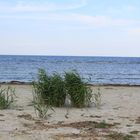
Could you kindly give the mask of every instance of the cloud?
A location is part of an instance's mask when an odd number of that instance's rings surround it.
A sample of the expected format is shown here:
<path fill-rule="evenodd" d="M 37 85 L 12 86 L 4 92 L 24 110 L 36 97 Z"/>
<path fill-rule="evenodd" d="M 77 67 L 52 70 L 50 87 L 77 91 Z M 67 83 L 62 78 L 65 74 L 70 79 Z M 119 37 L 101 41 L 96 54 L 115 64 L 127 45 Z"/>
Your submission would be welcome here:
<path fill-rule="evenodd" d="M 110 26 L 125 26 L 129 25 L 140 24 L 140 21 L 138 20 L 133 20 L 123 19 L 113 18 L 106 16 L 92 16 L 84 15 L 80 15 L 78 16 L 77 14 L 77 18 L 82 22 L 91 26 L 97 26 L 101 27 Z"/>
<path fill-rule="evenodd" d="M 47 2 L 43 0 L 37 1 L 39 0 L 29 1 L 25 0 L 23 1 L 19 1 L 17 0 L 16 3 L 0 2 L 0 13 L 4 13 L 5 14 L 0 14 L 0 19 L 6 19 L 29 20 L 27 21 L 33 20 L 44 21 L 44 20 L 48 22 L 59 21 L 63 21 L 63 23 L 67 23 L 67 22 L 71 23 L 71 22 L 76 25 L 80 25 L 81 24 L 85 26 L 90 28 L 103 27 L 112 27 L 110 26 L 122 27 L 140 24 L 140 20 L 136 20 L 113 18 L 110 16 L 104 15 L 103 13 L 103 16 L 96 14 L 95 16 L 91 15 L 87 15 L 74 13 L 70 13 L 71 11 L 64 12 L 64 11 L 60 13 L 57 13 L 58 10 L 69 10 L 81 8 L 87 4 L 88 0 L 69 0 L 66 2 L 61 3 L 61 2 L 52 3 L 51 0 L 50 1 L 48 0 Z M 130 10 L 134 10 L 134 7 L 132 6 L 127 6 L 126 9 L 132 11 Z M 26 13 L 24 14 L 18 14 L 20 13 Z"/>
<path fill-rule="evenodd" d="M 4 15 L 0 15 L 0 19 L 11 19 L 22 20 L 26 20 L 30 21 L 32 20 L 36 20 L 40 22 L 42 21 L 46 21 L 47 23 L 56 21 L 54 22 L 60 21 L 64 23 L 72 23 L 76 25 L 77 25 L 77 22 L 79 26 L 81 24 L 83 25 L 91 28 L 106 27 L 124 27 L 138 25 L 140 24 L 140 20 L 133 20 L 125 19 L 113 18 L 106 16 L 92 16 L 80 14 L 72 13 L 59 14 L 51 13 L 46 13 L 45 15 L 43 14 L 33 14 L 19 15 Z"/>
<path fill-rule="evenodd" d="M 137 6 L 129 5 L 122 5 L 124 6 L 114 7 L 108 7 L 104 12 L 109 14 L 120 15 L 124 14 L 125 12 L 125 14 L 128 13 L 132 13 L 137 11 L 138 10 Z"/>
<path fill-rule="evenodd" d="M 6 3 L 0 3 L 0 12 L 6 13 L 8 12 L 12 13 L 10 12 L 46 12 L 51 11 L 64 10 L 68 10 L 77 9 L 82 7 L 86 5 L 87 4 L 87 0 L 78 0 L 76 1 L 77 2 L 73 1 L 70 3 L 66 2 L 62 4 L 58 4 L 56 3 L 39 1 L 37 2 L 32 2 L 28 1 L 28 2 L 21 1 L 17 1 L 17 3 L 16 4 Z"/>
<path fill-rule="evenodd" d="M 138 28 L 134 28 L 128 29 L 128 33 L 131 35 L 140 35 L 140 27 Z"/>

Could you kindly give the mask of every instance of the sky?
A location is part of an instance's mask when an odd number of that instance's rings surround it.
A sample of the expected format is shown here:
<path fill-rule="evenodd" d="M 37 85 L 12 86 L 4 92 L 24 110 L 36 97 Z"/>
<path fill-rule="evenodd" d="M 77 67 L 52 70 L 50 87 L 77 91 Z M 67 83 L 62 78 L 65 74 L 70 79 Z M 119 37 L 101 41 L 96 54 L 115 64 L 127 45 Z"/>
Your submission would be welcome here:
<path fill-rule="evenodd" d="M 59 55 L 82 56 L 119 56 L 140 57 L 140 0 L 0 0 L 0 54 L 17 55 Z"/>

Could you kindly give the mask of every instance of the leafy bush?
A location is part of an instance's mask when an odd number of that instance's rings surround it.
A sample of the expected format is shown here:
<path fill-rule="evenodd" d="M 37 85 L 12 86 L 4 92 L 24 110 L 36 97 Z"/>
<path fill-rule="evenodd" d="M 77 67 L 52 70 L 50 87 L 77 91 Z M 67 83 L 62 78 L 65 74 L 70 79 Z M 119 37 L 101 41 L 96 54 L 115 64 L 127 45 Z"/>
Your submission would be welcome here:
<path fill-rule="evenodd" d="M 0 92 L 0 109 L 6 109 L 10 107 L 10 106 L 14 101 L 15 93 L 15 89 L 12 89 L 12 88 L 8 86 L 8 88 L 2 89 L 1 87 Z"/>
<path fill-rule="evenodd" d="M 71 97 L 71 101 L 73 106 L 76 107 L 84 107 L 89 105 L 91 101 L 92 93 L 92 92 L 91 88 L 87 86 L 87 83 L 85 83 L 78 73 L 74 72 L 66 72 L 65 75 L 65 86 L 67 91 L 67 95 L 68 93 Z"/>

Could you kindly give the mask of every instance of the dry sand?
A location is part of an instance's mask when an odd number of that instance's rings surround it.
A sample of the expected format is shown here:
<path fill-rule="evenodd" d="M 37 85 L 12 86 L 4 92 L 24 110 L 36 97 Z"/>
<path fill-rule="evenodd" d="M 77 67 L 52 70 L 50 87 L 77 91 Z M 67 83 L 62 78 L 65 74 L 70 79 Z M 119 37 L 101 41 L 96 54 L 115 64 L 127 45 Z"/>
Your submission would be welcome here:
<path fill-rule="evenodd" d="M 60 140 L 72 140 L 70 139 L 79 140 L 97 140 L 95 139 L 104 140 L 111 140 L 107 135 L 114 132 L 132 135 L 134 140 L 140 140 L 140 87 L 106 86 L 100 86 L 100 90 L 102 98 L 102 103 L 99 109 L 93 106 L 89 108 L 80 109 L 70 108 L 68 117 L 65 116 L 67 112 L 67 108 L 54 108 L 55 112 L 51 111 L 48 113 L 52 113 L 50 117 L 45 120 L 40 120 L 36 115 L 33 106 L 31 105 L 32 97 L 32 87 L 29 85 L 9 85 L 17 89 L 16 90 L 17 100 L 14 105 L 11 109 L 4 110 L 0 110 L 0 140 Z M 96 123 L 104 121 L 108 124 L 107 128 L 103 129 L 99 128 L 95 128 Z M 98 87 L 93 87 L 93 91 L 96 91 Z M 118 136 L 115 140 L 122 140 Z M 8 85 L 2 85 L 2 87 L 6 87 Z M 136 134 L 130 134 L 134 132 Z"/>

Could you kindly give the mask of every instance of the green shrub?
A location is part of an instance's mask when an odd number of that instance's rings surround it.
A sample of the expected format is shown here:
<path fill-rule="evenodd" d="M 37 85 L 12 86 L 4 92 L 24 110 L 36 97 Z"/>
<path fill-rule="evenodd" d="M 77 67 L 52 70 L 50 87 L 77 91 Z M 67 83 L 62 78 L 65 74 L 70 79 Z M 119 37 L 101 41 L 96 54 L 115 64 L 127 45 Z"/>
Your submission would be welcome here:
<path fill-rule="evenodd" d="M 39 96 L 42 95 L 37 93 L 38 92 L 33 92 L 33 103 L 32 101 L 35 111 L 36 115 L 41 118 L 47 118 L 48 114 L 47 114 L 49 109 L 52 109 L 50 105 L 45 103 L 45 100 L 41 97 L 43 96 Z"/>
<path fill-rule="evenodd" d="M 78 73 L 74 72 L 66 72 L 65 75 L 65 87 L 68 95 L 69 94 L 71 97 L 71 101 L 73 106 L 76 107 L 84 107 L 89 105 L 91 101 L 92 93 L 92 92 L 91 88 L 87 86 L 87 83 L 85 83 Z"/>
<path fill-rule="evenodd" d="M 6 109 L 10 107 L 10 106 L 14 101 L 15 93 L 15 89 L 12 89 L 12 88 L 8 86 L 8 88 L 2 89 L 1 87 L 0 92 L 0 109 Z"/>
<path fill-rule="evenodd" d="M 55 73 L 51 75 L 47 75 L 45 71 L 46 70 L 40 69 L 38 73 L 37 80 L 33 82 L 34 100 L 35 105 L 37 104 L 41 105 L 41 102 L 43 102 L 43 105 L 41 106 L 47 105 L 47 108 L 51 106 L 53 106 L 60 107 L 65 105 L 66 97 L 66 95 L 69 95 L 71 102 L 74 107 L 84 107 L 89 105 L 91 101 L 92 95 L 92 91 L 90 87 L 85 83 L 78 73 L 74 72 L 66 72 L 64 76 L 64 80 L 60 75 L 60 74 Z M 35 108 L 39 108 L 37 107 L 35 106 Z"/>
<path fill-rule="evenodd" d="M 43 69 L 39 69 L 37 77 L 37 81 L 33 81 L 33 86 L 34 94 L 39 98 L 46 99 L 47 97 L 47 95 L 49 92 L 50 78 Z M 48 103 L 46 104 L 49 104 L 49 100 L 47 100 Z"/>
<path fill-rule="evenodd" d="M 46 70 L 40 69 L 38 73 L 38 76 L 37 81 L 33 82 L 34 93 L 38 95 L 36 96 L 44 100 L 45 104 L 52 106 L 56 106 L 59 107 L 64 105 L 65 101 L 66 92 L 65 91 L 64 82 L 60 75 L 55 73 L 56 74 L 54 74 L 50 76 L 47 75 L 45 71 Z"/>
<path fill-rule="evenodd" d="M 65 85 L 63 80 L 59 74 L 53 74 L 50 79 L 50 93 L 51 105 L 59 107 L 64 106 L 66 95 L 65 89 Z"/>

